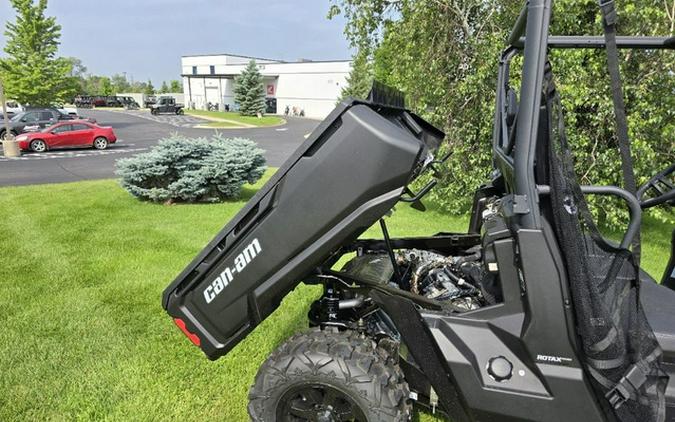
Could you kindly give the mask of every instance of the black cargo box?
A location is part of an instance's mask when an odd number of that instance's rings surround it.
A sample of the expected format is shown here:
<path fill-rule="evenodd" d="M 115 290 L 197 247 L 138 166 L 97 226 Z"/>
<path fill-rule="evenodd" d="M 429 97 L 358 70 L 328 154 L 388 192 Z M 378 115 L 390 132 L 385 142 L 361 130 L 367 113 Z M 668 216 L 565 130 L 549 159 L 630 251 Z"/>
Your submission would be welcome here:
<path fill-rule="evenodd" d="M 305 278 L 335 250 L 346 243 L 355 239 L 396 204 L 408 183 L 415 177 L 444 137 L 443 133 L 405 109 L 353 100 L 340 103 L 264 186 L 163 292 L 163 306 L 183 331 L 212 360 L 224 355 L 277 307 L 284 296 Z"/>

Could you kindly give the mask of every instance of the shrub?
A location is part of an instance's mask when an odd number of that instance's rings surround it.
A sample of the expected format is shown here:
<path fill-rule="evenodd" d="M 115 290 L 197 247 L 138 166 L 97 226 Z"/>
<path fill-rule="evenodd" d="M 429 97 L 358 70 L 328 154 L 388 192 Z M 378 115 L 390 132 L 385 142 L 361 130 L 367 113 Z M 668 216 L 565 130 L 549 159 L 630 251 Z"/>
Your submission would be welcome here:
<path fill-rule="evenodd" d="M 263 151 L 252 141 L 240 138 L 227 139 L 217 134 L 210 139 L 201 138 L 191 139 L 175 134 L 170 137 L 162 140 L 148 152 L 139 154 L 133 157 L 118 160 L 116 174 L 121 177 L 120 182 L 123 188 L 136 197 L 157 202 L 214 202 L 238 197 L 244 183 L 255 183 L 263 174 L 266 169 Z"/>

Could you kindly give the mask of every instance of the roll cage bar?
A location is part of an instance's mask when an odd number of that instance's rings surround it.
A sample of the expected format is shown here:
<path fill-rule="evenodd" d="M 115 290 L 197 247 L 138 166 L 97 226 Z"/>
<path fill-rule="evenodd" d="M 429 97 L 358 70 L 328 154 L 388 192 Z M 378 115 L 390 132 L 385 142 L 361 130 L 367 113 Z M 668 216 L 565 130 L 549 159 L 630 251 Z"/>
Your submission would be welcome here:
<path fill-rule="evenodd" d="M 499 169 L 513 197 L 512 210 L 518 217 L 516 221 L 522 229 L 541 229 L 541 215 L 538 205 L 539 195 L 545 193 L 536 185 L 534 171 L 535 152 L 537 145 L 542 86 L 548 48 L 605 48 L 605 38 L 596 36 L 549 36 L 549 26 L 553 0 L 529 0 L 522 9 L 508 39 L 506 48 L 502 53 L 499 69 L 495 121 L 493 134 L 494 166 Z M 508 140 L 504 139 L 508 136 L 506 117 L 506 87 L 508 83 L 509 67 L 512 58 L 521 51 L 523 55 L 522 76 L 515 130 Z M 620 36 L 616 38 L 617 48 L 636 49 L 675 49 L 675 37 L 632 37 Z M 639 216 L 633 216 L 631 226 L 639 226 Z"/>

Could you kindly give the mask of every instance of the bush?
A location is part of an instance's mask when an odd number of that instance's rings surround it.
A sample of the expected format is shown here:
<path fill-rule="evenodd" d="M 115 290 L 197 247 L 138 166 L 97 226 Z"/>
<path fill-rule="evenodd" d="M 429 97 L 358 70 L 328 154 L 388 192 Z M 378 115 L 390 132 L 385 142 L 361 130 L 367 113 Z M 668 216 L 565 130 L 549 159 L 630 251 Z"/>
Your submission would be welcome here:
<path fill-rule="evenodd" d="M 240 138 L 227 139 L 217 134 L 210 139 L 201 138 L 191 139 L 176 134 L 162 141 L 148 152 L 139 154 L 133 157 L 118 160 L 116 174 L 121 177 L 120 185 L 135 197 L 158 202 L 214 202 L 238 197 L 244 183 L 256 183 L 266 170 L 264 152 L 252 141 Z"/>

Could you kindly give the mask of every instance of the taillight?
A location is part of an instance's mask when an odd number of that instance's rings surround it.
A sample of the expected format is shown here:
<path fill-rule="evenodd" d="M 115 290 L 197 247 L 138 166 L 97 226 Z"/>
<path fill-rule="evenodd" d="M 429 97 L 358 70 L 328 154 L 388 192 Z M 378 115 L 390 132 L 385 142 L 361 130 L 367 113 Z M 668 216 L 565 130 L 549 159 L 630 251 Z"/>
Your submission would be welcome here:
<path fill-rule="evenodd" d="M 185 323 L 182 319 L 178 318 L 174 318 L 174 322 L 180 329 L 190 340 L 194 345 L 199 346 L 200 346 L 200 339 L 197 335 L 190 332 L 187 328 Z"/>

